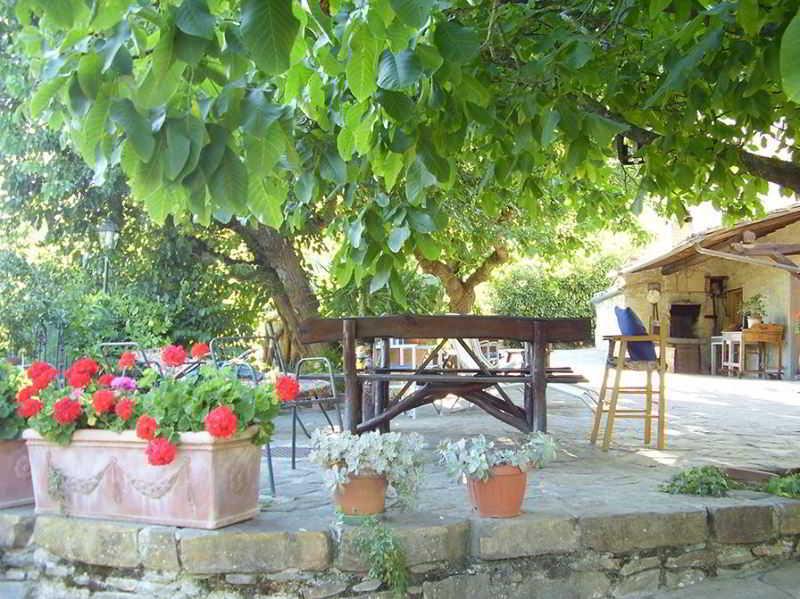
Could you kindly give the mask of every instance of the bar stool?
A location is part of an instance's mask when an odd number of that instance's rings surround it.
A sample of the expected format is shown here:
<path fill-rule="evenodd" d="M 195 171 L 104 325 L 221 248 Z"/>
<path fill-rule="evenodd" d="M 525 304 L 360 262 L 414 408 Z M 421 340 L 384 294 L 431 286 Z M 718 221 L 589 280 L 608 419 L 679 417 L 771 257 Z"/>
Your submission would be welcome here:
<path fill-rule="evenodd" d="M 607 414 L 606 427 L 602 446 L 603 452 L 608 450 L 613 434 L 614 423 L 616 418 L 644 419 L 644 443 L 648 446 L 651 442 L 653 419 L 657 419 L 658 432 L 657 449 L 664 449 L 666 444 L 666 412 L 665 375 L 667 370 L 664 332 L 657 335 L 646 334 L 644 326 L 635 314 L 628 308 L 624 309 L 616 308 L 618 320 L 623 334 L 604 337 L 609 343 L 605 369 L 598 402 L 595 409 L 591 443 L 596 444 L 600 429 L 603 414 Z M 628 395 L 645 395 L 645 404 L 643 409 L 617 409 L 619 396 L 623 394 Z M 645 386 L 622 386 L 622 371 L 645 372 Z M 653 396 L 658 398 L 657 414 L 653 412 Z M 658 374 L 658 389 L 653 388 L 653 374 Z M 609 385 L 609 374 L 614 371 L 613 384 Z M 658 355 L 654 348 L 658 343 Z M 606 402 L 610 390 L 610 401 Z"/>

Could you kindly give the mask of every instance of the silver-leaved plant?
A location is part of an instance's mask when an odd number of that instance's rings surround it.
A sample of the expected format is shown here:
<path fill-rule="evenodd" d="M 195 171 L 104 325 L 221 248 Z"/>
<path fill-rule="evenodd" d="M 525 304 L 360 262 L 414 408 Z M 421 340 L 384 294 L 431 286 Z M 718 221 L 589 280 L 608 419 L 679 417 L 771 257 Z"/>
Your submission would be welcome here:
<path fill-rule="evenodd" d="M 424 444 L 422 436 L 415 433 L 380 433 L 376 431 L 356 435 L 346 432 L 334 434 L 318 430 L 312 435 L 310 460 L 324 467 L 326 481 L 332 489 L 349 482 L 351 476 L 376 474 L 385 476 L 389 485 L 395 490 L 401 507 L 413 507 L 418 487 L 422 477 L 423 466 L 422 451 Z"/>
<path fill-rule="evenodd" d="M 505 465 L 516 466 L 523 470 L 541 467 L 556 457 L 557 445 L 551 436 L 537 432 L 527 435 L 523 442 L 513 447 L 497 446 L 493 441 L 489 441 L 482 435 L 473 438 L 454 441 L 443 441 L 438 448 L 441 463 L 446 466 L 449 474 L 458 480 L 467 479 L 487 480 L 491 474 L 491 467 Z"/>

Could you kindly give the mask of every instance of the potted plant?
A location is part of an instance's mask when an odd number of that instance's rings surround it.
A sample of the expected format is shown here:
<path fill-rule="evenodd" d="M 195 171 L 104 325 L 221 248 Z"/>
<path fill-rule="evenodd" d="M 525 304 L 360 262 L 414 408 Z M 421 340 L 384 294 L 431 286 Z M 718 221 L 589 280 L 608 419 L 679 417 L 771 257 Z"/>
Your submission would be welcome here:
<path fill-rule="evenodd" d="M 3 360 L 0 364 L 0 482 L 0 509 L 28 504 L 33 502 L 29 461 L 24 441 L 19 438 L 26 422 L 21 414 L 26 397 L 33 393 L 29 390 L 23 391 L 23 377 L 18 368 Z M 28 372 L 35 372 L 35 365 Z"/>
<path fill-rule="evenodd" d="M 747 317 L 747 323 L 749 329 L 757 325 L 762 324 L 766 312 L 765 297 L 761 294 L 755 294 L 743 302 L 741 310 L 742 314 Z"/>
<path fill-rule="evenodd" d="M 272 385 L 251 386 L 241 382 L 232 370 L 203 366 L 192 377 L 160 379 L 155 371 L 146 371 L 140 379 L 100 372 L 99 364 L 88 358 L 80 358 L 66 371 L 63 382 L 55 381 L 35 393 L 36 411 L 28 416 L 28 429 L 24 433 L 30 456 L 37 513 L 62 513 L 81 517 L 123 519 L 178 526 L 213 529 L 253 517 L 258 511 L 261 447 L 270 437 L 278 407 Z M 122 355 L 118 367 L 130 368 L 130 356 Z M 169 350 L 175 361 L 179 352 Z"/>
<path fill-rule="evenodd" d="M 527 471 L 541 466 L 555 458 L 557 445 L 550 436 L 540 433 L 531 433 L 522 443 L 512 447 L 500 447 L 489 441 L 482 435 L 468 440 L 463 438 L 457 441 L 444 441 L 439 447 L 441 461 L 452 476 L 459 480 L 466 480 L 470 499 L 474 509 L 483 517 L 500 518 L 519 516 L 527 487 Z"/>
<path fill-rule="evenodd" d="M 422 472 L 422 449 L 424 445 L 422 437 L 415 433 L 408 434 L 369 432 L 358 436 L 347 432 L 332 434 L 316 430 L 312 438 L 311 460 L 325 468 L 327 481 L 332 491 L 337 510 L 347 516 L 368 516 L 382 513 L 385 508 L 385 498 L 387 487 L 392 487 L 396 493 L 400 504 L 405 507 L 413 505 Z"/>

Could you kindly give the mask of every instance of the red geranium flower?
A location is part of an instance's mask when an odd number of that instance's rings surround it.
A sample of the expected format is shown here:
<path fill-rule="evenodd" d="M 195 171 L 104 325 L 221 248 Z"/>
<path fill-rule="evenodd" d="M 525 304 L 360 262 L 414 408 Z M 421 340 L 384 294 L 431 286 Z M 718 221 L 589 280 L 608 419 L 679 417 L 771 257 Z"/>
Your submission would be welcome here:
<path fill-rule="evenodd" d="M 134 367 L 136 363 L 136 355 L 132 352 L 123 352 L 118 362 L 118 367 L 123 370 L 125 369 Z"/>
<path fill-rule="evenodd" d="M 135 406 L 135 402 L 131 399 L 127 398 L 122 398 L 116 405 L 114 409 L 116 414 L 120 419 L 124 421 L 128 421 L 132 417 L 134 410 Z M 138 432 L 138 425 L 137 427 L 137 434 Z"/>
<path fill-rule="evenodd" d="M 113 409 L 115 401 L 115 396 L 112 390 L 99 390 L 94 392 L 92 399 L 92 404 L 97 414 L 103 414 L 109 412 Z"/>
<path fill-rule="evenodd" d="M 170 464 L 174 461 L 177 450 L 176 446 L 164 438 L 156 438 L 149 441 L 146 451 L 149 465 L 157 466 Z"/>
<path fill-rule="evenodd" d="M 71 368 L 65 372 L 67 384 L 74 388 L 84 388 L 90 384 L 92 375 L 91 375 L 86 372 L 76 371 Z"/>
<path fill-rule="evenodd" d="M 18 414 L 24 418 L 30 418 L 36 415 L 43 409 L 43 405 L 40 400 L 33 398 L 29 398 L 20 403 L 18 410 Z"/>
<path fill-rule="evenodd" d="M 39 361 L 41 362 L 35 362 L 28 368 L 27 372 L 28 378 L 32 381 L 32 385 L 38 392 L 49 386 L 52 381 L 57 377 L 58 371 L 48 363 Z"/>
<path fill-rule="evenodd" d="M 136 433 L 139 438 L 146 440 L 150 440 L 154 439 L 158 426 L 156 420 L 150 416 L 145 414 L 139 417 L 136 426 Z"/>
<path fill-rule="evenodd" d="M 231 437 L 236 431 L 238 423 L 237 415 L 227 406 L 220 406 L 210 411 L 205 419 L 205 430 L 214 437 L 225 438 Z"/>
<path fill-rule="evenodd" d="M 185 362 L 187 355 L 185 349 L 179 345 L 170 345 L 162 348 L 161 358 L 164 364 L 171 367 L 181 366 Z"/>
<path fill-rule="evenodd" d="M 79 402 L 68 397 L 64 397 L 54 404 L 54 418 L 59 424 L 64 425 L 70 424 L 77 420 L 81 414 L 81 406 Z"/>
<path fill-rule="evenodd" d="M 282 375 L 277 377 L 275 385 L 276 392 L 280 401 L 287 402 L 295 400 L 300 390 L 299 384 L 296 378 L 288 375 Z"/>
<path fill-rule="evenodd" d="M 27 386 L 19 390 L 17 394 L 17 400 L 20 404 L 30 399 L 36 395 L 38 391 L 33 385 Z"/>
<path fill-rule="evenodd" d="M 195 359 L 200 359 L 205 357 L 210 353 L 210 349 L 208 344 L 200 342 L 201 343 L 195 343 L 191 348 L 191 356 Z"/>
<path fill-rule="evenodd" d="M 92 378 L 99 370 L 99 364 L 86 356 L 75 361 L 70 368 L 71 371 L 87 374 Z"/>
<path fill-rule="evenodd" d="M 98 384 L 104 387 L 109 387 L 114 379 L 115 375 L 110 373 L 106 373 L 98 377 Z"/>

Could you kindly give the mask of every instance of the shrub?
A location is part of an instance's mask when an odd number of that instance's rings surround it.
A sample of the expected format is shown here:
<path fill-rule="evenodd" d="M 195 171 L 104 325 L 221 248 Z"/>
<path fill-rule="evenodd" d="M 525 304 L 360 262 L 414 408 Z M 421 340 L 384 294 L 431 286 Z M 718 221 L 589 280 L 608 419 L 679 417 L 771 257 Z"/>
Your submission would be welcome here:
<path fill-rule="evenodd" d="M 781 496 L 793 498 L 800 498 L 800 473 L 796 474 L 769 479 L 765 490 L 769 493 Z"/>
<path fill-rule="evenodd" d="M 491 311 L 495 314 L 544 318 L 568 318 L 593 317 L 593 310 L 590 301 L 593 295 L 606 289 L 609 285 L 608 273 L 619 265 L 618 259 L 604 258 L 592 264 L 567 267 L 563 265 L 547 265 L 515 264 L 504 269 L 491 283 L 489 293 L 489 304 Z"/>
<path fill-rule="evenodd" d="M 666 493 L 719 497 L 726 496 L 730 486 L 730 482 L 726 474 L 718 468 L 713 466 L 702 466 L 689 468 L 675 475 L 669 482 L 662 485 L 660 489 Z"/>
<path fill-rule="evenodd" d="M 383 525 L 375 517 L 366 519 L 359 529 L 355 538 L 355 547 L 361 558 L 369 567 L 368 577 L 380 580 L 390 588 L 397 597 L 404 597 L 409 586 L 409 577 L 405 555 L 392 531 Z"/>
<path fill-rule="evenodd" d="M 21 377 L 16 367 L 6 362 L 0 362 L 0 441 L 16 439 L 19 435 L 24 427 L 24 420 L 19 416 L 18 411 L 17 393 L 21 387 Z"/>

